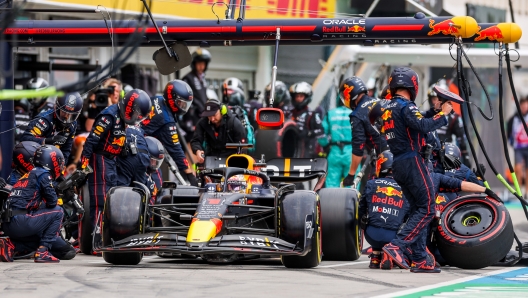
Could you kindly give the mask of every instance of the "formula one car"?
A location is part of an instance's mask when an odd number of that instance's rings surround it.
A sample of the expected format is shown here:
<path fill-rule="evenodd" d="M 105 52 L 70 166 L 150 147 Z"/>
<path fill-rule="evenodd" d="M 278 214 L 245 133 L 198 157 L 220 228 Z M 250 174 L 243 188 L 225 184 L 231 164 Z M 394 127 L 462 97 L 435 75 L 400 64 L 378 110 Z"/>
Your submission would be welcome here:
<path fill-rule="evenodd" d="M 105 205 L 102 230 L 103 246 L 94 249 L 103 253 L 103 258 L 109 263 L 123 265 L 134 265 L 140 263 L 143 252 L 174 253 L 198 256 L 209 262 L 229 262 L 266 255 L 279 256 L 287 268 L 309 268 L 318 266 L 323 256 L 321 195 L 314 191 L 296 189 L 293 183 L 318 179 L 314 190 L 319 190 L 323 185 L 327 167 L 327 159 L 273 159 L 266 162 L 256 162 L 250 155 L 236 154 L 225 159 L 208 159 L 205 170 L 199 173 L 203 188 L 177 185 L 173 182 L 164 182 L 163 197 L 153 206 L 148 201 L 148 190 L 144 187 L 115 187 L 109 191 Z M 352 213 L 348 216 L 336 216 L 338 220 L 348 218 L 351 222 L 342 221 L 332 236 L 340 248 L 328 254 L 339 257 L 339 253 L 346 255 L 342 250 L 350 250 L 357 260 L 360 254 L 359 237 L 342 236 L 343 231 L 357 230 L 357 197 L 352 189 L 332 189 L 333 198 L 324 197 L 336 202 L 347 200 L 350 204 L 334 204 L 327 209 L 335 213 Z M 153 217 L 161 218 L 162 226 L 155 226 Z"/>

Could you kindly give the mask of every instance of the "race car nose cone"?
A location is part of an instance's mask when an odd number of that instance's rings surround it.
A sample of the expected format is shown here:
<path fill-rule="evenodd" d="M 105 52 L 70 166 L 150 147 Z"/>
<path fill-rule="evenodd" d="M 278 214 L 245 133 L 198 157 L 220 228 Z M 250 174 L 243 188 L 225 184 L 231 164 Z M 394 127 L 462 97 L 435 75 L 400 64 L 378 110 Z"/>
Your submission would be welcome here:
<path fill-rule="evenodd" d="M 216 236 L 217 230 L 217 226 L 212 221 L 208 220 L 198 220 L 191 223 L 189 230 L 186 240 L 186 245 L 189 247 L 203 247 L 207 243 L 214 237 Z"/>

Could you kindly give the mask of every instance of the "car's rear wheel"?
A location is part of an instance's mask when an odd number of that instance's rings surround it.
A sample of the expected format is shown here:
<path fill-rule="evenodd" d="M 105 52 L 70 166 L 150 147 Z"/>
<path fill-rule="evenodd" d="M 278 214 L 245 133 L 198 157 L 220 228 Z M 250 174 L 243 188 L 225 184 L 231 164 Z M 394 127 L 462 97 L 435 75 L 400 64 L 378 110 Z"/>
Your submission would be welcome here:
<path fill-rule="evenodd" d="M 266 159 L 279 158 L 300 158 L 302 153 L 302 143 L 298 137 L 299 131 L 295 122 L 293 121 L 286 121 L 280 130 L 258 130 L 255 137 L 256 141 L 254 156 L 260 158 L 263 153 Z"/>
<path fill-rule="evenodd" d="M 356 190 L 348 188 L 324 188 L 319 191 L 322 215 L 324 222 L 322 229 L 325 236 L 322 243 L 323 251 L 323 256 L 325 260 L 353 261 L 358 259 L 361 254 L 361 240 L 362 236 L 360 231 L 358 217 L 358 196 Z"/>
<path fill-rule="evenodd" d="M 303 256 L 281 256 L 282 264 L 288 268 L 313 268 L 320 264 L 322 256 L 322 231 L 321 226 L 322 220 L 321 207 L 318 195 L 312 191 L 304 191 L 300 190 L 285 195 L 279 202 L 280 206 L 279 219 L 278 225 L 279 229 L 279 237 L 287 242 L 296 244 L 301 247 L 309 247 L 310 251 Z M 308 234 L 305 240 L 305 231 L 307 231 Z"/>
<path fill-rule="evenodd" d="M 513 225 L 507 209 L 503 204 L 485 196 L 469 195 L 449 202 L 445 207 L 441 215 L 436 234 L 437 245 L 441 255 L 449 265 L 465 269 L 480 269 L 496 263 L 503 258 L 511 249 L 514 238 Z"/>
<path fill-rule="evenodd" d="M 110 246 L 112 242 L 124 239 L 130 236 L 142 233 L 143 216 L 146 200 L 146 194 L 140 189 L 129 187 L 114 187 L 109 190 L 105 204 L 102 229 L 103 235 L 103 246 Z M 143 253 L 136 252 L 128 253 L 117 253 L 103 252 L 103 257 L 106 262 L 117 265 L 137 265 L 142 259 Z"/>

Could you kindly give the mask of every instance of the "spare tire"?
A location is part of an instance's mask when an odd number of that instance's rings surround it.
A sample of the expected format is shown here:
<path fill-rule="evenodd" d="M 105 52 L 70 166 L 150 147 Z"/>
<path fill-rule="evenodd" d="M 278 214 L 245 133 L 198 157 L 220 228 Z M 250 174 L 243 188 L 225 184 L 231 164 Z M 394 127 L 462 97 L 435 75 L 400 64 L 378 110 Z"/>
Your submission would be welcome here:
<path fill-rule="evenodd" d="M 436 233 L 437 246 L 441 255 L 449 265 L 465 269 L 480 269 L 494 264 L 506 256 L 512 246 L 514 238 L 513 226 L 509 212 L 503 204 L 484 195 L 468 195 L 449 202 L 442 212 Z"/>
<path fill-rule="evenodd" d="M 283 127 L 279 130 L 259 130 L 256 132 L 254 157 L 260 158 L 263 153 L 267 161 L 268 160 L 274 158 L 300 158 L 302 150 L 302 143 L 299 137 L 299 130 L 296 123 L 290 120 L 284 123 Z"/>
<path fill-rule="evenodd" d="M 358 214 L 358 194 L 355 189 L 347 188 L 322 188 L 319 192 L 322 216 L 322 234 L 324 235 L 322 243 L 323 257 L 324 260 L 349 261 L 357 260 L 361 255 L 361 245 L 362 235 L 359 227 Z"/>
<path fill-rule="evenodd" d="M 103 246 L 109 246 L 115 241 L 121 240 L 134 235 L 142 233 L 143 215 L 147 198 L 145 193 L 141 189 L 130 187 L 114 187 L 109 190 L 106 198 L 103 216 L 102 234 Z M 136 265 L 141 261 L 143 254 L 139 252 L 123 253 L 117 253 L 103 252 L 103 257 L 106 262 L 117 265 Z"/>

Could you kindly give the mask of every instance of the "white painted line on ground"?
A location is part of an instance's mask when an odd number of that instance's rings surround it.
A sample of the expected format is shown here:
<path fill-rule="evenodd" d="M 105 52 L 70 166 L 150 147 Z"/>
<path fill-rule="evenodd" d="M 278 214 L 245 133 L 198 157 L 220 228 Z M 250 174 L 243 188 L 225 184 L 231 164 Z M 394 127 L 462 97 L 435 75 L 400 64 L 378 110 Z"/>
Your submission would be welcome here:
<path fill-rule="evenodd" d="M 388 294 L 372 297 L 373 298 L 388 298 L 400 296 L 407 295 L 419 292 L 456 284 L 489 276 L 496 275 L 512 271 L 520 269 L 518 267 L 510 267 L 512 268 L 507 268 L 484 273 L 462 278 L 430 285 L 425 286 L 421 287 Z M 441 274 L 443 273 L 438 273 Z"/>
<path fill-rule="evenodd" d="M 356 262 L 344 263 L 332 265 L 324 266 L 319 266 L 316 268 L 327 268 L 338 267 L 352 265 L 361 264 L 370 263 L 370 261 L 359 261 L 361 262 Z"/>

